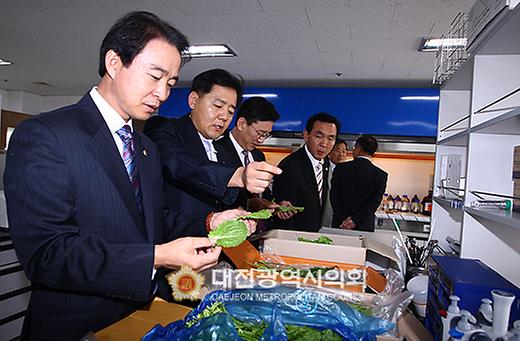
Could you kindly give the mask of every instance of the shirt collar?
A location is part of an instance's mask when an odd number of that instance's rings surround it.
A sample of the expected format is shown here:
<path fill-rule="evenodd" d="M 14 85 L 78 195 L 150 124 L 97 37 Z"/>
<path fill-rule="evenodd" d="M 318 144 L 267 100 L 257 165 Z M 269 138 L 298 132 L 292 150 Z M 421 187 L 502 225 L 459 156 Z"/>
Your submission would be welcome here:
<path fill-rule="evenodd" d="M 238 142 L 233 135 L 232 132 L 229 132 L 229 136 L 235 148 L 240 155 L 244 149 L 245 150 Z"/>
<path fill-rule="evenodd" d="M 371 158 L 366 156 L 358 156 L 358 158 L 361 158 L 366 159 L 372 162 Z"/>
<path fill-rule="evenodd" d="M 324 164 L 324 160 L 318 160 L 312 155 L 308 149 L 307 145 L 304 146 L 304 147 L 308 157 L 310 160 L 312 164 L 313 168 L 317 168 L 315 167 L 319 164 L 322 165 Z"/>
<path fill-rule="evenodd" d="M 116 133 L 119 129 L 125 125 L 129 125 L 133 133 L 132 118 L 127 123 L 117 112 L 101 95 L 98 90 L 96 86 L 94 86 L 89 93 L 89 94 L 100 112 L 108 127 L 111 133 Z"/>

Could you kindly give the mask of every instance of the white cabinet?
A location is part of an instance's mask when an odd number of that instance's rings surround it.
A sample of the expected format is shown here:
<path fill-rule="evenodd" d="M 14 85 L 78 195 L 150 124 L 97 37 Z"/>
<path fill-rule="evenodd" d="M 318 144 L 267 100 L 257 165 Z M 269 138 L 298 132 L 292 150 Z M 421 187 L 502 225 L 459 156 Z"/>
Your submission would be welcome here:
<path fill-rule="evenodd" d="M 493 209 L 477 209 L 471 207 L 471 203 L 479 198 L 490 199 L 502 199 L 491 194 L 513 197 L 512 167 L 514 146 L 520 145 L 520 40 L 517 35 L 520 30 L 520 5 L 513 10 L 505 9 L 496 20 L 468 49 L 469 57 L 465 65 L 440 88 L 439 124 L 435 171 L 434 200 L 432 216 L 432 238 L 438 239 L 443 248 L 450 249 L 445 240 L 447 236 L 460 241 L 460 256 L 464 258 L 478 258 L 516 285 L 520 287 L 520 213 Z M 459 195 L 460 205 L 454 208 L 451 202 L 442 197 L 445 191 L 441 177 L 441 161 L 444 155 L 460 155 L 462 162 L 462 186 L 449 189 Z"/>

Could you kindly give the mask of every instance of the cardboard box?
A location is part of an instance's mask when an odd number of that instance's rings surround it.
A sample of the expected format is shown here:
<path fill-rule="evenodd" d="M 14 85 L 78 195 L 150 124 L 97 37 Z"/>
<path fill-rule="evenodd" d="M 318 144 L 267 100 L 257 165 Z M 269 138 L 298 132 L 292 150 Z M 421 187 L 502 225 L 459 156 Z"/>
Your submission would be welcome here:
<path fill-rule="evenodd" d="M 346 272 L 353 270 L 364 273 L 362 281 L 347 285 L 342 286 L 337 283 L 332 284 L 325 281 L 319 283 L 311 278 L 293 278 L 290 284 L 302 283 L 308 285 L 319 285 L 344 290 L 358 292 L 363 292 L 367 286 L 377 292 L 382 291 L 386 284 L 386 280 L 383 276 L 372 269 L 367 268 L 363 265 L 350 264 L 338 262 L 334 262 L 307 258 L 294 257 L 283 255 L 277 255 L 281 262 L 290 265 L 303 265 L 329 267 L 335 267 Z M 265 260 L 260 253 L 248 240 L 234 248 L 224 248 L 223 251 L 235 266 L 239 269 L 251 269 L 253 263 L 258 260 Z M 287 284 L 288 279 L 278 275 L 267 278 L 265 271 L 253 271 L 254 280 L 271 279 L 283 284 Z"/>
<path fill-rule="evenodd" d="M 306 232 L 290 230 L 272 230 L 266 236 L 264 243 L 264 249 L 268 249 L 279 255 L 285 256 L 314 259 L 318 260 L 361 265 L 365 266 L 367 260 L 384 268 L 393 268 L 397 269 L 398 259 L 394 251 L 390 245 L 372 236 L 366 235 L 351 236 L 332 234 Z M 297 241 L 299 237 L 312 240 L 317 240 L 320 236 L 325 236 L 329 238 L 333 241 L 332 245 L 305 242 Z"/>
<path fill-rule="evenodd" d="M 135 340 L 139 339 L 143 336 L 157 324 L 165 326 L 170 323 L 183 318 L 191 311 L 191 308 L 177 304 L 169 303 L 157 299 L 148 306 L 135 312 L 129 316 L 100 331 L 95 334 L 96 339 L 100 341 L 118 341 Z M 399 338 L 378 336 L 377 341 L 397 341 L 404 337 L 409 341 L 427 341 L 432 340 L 432 336 L 428 333 L 424 327 L 409 311 L 405 311 L 402 317 L 398 320 L 397 327 Z"/>

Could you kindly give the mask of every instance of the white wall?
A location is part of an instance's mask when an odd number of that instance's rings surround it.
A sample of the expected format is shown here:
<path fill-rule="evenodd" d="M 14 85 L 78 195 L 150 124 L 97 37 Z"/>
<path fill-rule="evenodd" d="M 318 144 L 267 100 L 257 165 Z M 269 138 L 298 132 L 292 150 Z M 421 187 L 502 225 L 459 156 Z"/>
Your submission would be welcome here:
<path fill-rule="evenodd" d="M 402 197 L 403 194 L 407 194 L 411 200 L 415 193 L 418 195 L 420 200 L 427 195 L 428 191 L 432 186 L 433 175 L 434 171 L 434 160 L 420 160 L 389 158 L 376 158 L 373 159 L 373 163 L 388 173 L 388 179 L 386 192 L 393 196 L 398 195 Z"/>
<path fill-rule="evenodd" d="M 0 97 L 3 99 L 0 102 L 0 109 L 22 113 L 35 115 L 44 112 L 48 111 L 67 105 L 75 103 L 82 97 L 78 96 L 42 96 L 22 91 L 8 91 L 0 88 Z"/>

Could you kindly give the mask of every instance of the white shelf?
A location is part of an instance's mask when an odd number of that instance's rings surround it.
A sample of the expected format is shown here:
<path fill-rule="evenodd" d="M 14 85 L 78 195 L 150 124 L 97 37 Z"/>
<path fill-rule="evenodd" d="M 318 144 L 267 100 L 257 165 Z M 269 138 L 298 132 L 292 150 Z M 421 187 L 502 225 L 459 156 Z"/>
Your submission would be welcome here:
<path fill-rule="evenodd" d="M 465 198 L 466 204 L 473 198 L 472 188 L 481 191 L 511 195 L 512 181 L 513 148 L 520 143 L 520 79 L 517 75 L 520 64 L 520 41 L 517 36 L 520 31 L 520 4 L 513 10 L 505 10 L 495 17 L 468 48 L 469 56 L 465 65 L 461 68 L 441 87 L 440 98 L 437 150 L 434 184 L 439 185 L 442 174 L 442 156 L 454 154 L 462 156 L 462 165 L 460 177 L 465 179 L 465 190 L 458 193 Z M 461 257 L 479 259 L 516 285 L 520 285 L 520 272 L 513 264 L 520 264 L 520 213 L 494 209 L 479 209 L 466 206 L 452 207 L 450 200 L 438 195 L 443 193 L 437 189 L 433 199 L 432 238 L 439 240 L 441 247 L 446 236 L 461 241 Z M 467 128 L 461 114 L 471 112 Z"/>
<path fill-rule="evenodd" d="M 512 211 L 508 211 L 496 209 L 481 209 L 469 207 L 466 206 L 464 209 L 467 213 L 472 215 L 476 217 L 482 217 L 497 223 L 511 227 L 517 229 L 520 233 L 520 213 Z"/>
<path fill-rule="evenodd" d="M 460 131 L 445 138 L 438 140 L 438 145 L 457 146 L 463 147 L 467 146 L 468 142 L 468 138 L 469 128 Z"/>
<path fill-rule="evenodd" d="M 516 135 L 520 135 L 520 107 L 516 107 L 518 108 L 513 109 L 506 113 L 479 124 L 471 128 L 470 131 L 472 133 L 480 133 L 499 134 Z"/>

